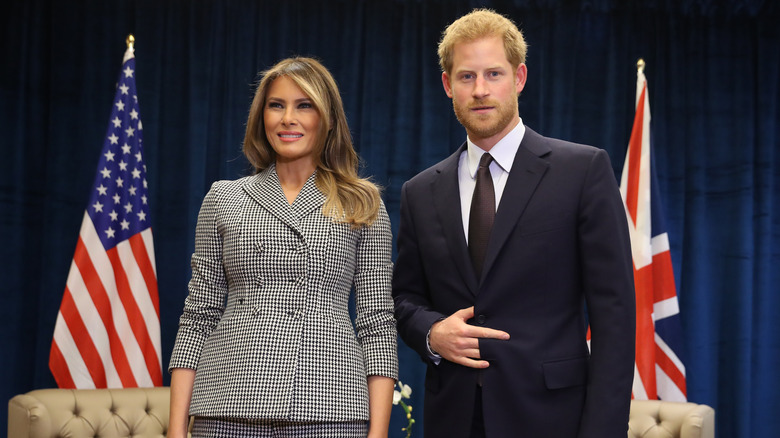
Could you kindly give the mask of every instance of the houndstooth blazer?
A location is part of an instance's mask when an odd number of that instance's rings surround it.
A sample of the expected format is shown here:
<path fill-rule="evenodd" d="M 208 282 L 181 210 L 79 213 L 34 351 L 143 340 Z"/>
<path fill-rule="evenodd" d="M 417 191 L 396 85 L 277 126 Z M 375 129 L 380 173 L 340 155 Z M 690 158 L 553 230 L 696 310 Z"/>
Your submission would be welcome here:
<path fill-rule="evenodd" d="M 397 379 L 396 333 L 391 292 L 392 263 L 391 258 L 392 234 L 384 204 L 374 225 L 354 230 L 321 214 L 325 197 L 317 188 L 312 174 L 291 206 L 286 200 L 273 165 L 259 174 L 234 181 L 216 181 L 204 199 L 198 219 L 189 290 L 169 367 L 197 370 L 190 408 L 190 415 L 333 422 L 368 420 L 367 375 L 381 375 Z M 354 329 L 347 310 L 351 286 L 355 286 L 356 318 Z"/>

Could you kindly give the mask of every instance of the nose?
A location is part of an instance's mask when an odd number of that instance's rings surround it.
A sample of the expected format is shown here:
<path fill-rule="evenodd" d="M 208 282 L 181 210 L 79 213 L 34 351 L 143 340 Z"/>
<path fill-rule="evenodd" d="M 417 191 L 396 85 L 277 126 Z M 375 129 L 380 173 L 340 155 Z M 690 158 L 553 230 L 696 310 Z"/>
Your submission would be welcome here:
<path fill-rule="evenodd" d="M 481 99 L 489 95 L 489 90 L 485 79 L 481 76 L 477 76 L 472 93 L 473 97 L 477 99 Z"/>
<path fill-rule="evenodd" d="M 294 112 L 294 108 L 289 107 L 285 108 L 284 112 L 282 116 L 282 124 L 287 125 L 291 125 L 296 124 L 296 120 Z"/>

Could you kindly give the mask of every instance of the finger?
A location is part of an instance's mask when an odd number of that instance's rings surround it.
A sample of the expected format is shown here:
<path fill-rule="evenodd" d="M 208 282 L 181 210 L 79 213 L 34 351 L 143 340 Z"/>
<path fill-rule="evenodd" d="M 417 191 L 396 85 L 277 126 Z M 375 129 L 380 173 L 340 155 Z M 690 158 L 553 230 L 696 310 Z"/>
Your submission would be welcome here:
<path fill-rule="evenodd" d="M 494 339 L 507 340 L 510 338 L 509 334 L 503 331 L 483 327 L 479 327 L 468 325 L 463 330 L 462 336 L 466 337 L 475 338 L 490 338 Z"/>
<path fill-rule="evenodd" d="M 461 354 L 466 358 L 476 359 L 480 359 L 481 357 L 480 352 L 478 348 L 474 349 L 465 349 L 460 351 Z"/>
<path fill-rule="evenodd" d="M 492 329 L 487 328 L 483 328 L 479 337 L 484 338 L 488 338 L 506 340 L 510 338 L 509 334 L 503 331 Z"/>
<path fill-rule="evenodd" d="M 455 343 L 455 347 L 460 351 L 471 350 L 479 350 L 479 339 L 475 337 L 465 337 L 460 339 Z"/>
<path fill-rule="evenodd" d="M 476 360 L 466 357 L 462 357 L 456 361 L 458 364 L 472 368 L 483 369 L 489 367 L 489 362 L 482 360 Z"/>
<path fill-rule="evenodd" d="M 456 315 L 461 319 L 464 321 L 473 318 L 474 314 L 474 306 L 458 310 L 454 315 Z"/>

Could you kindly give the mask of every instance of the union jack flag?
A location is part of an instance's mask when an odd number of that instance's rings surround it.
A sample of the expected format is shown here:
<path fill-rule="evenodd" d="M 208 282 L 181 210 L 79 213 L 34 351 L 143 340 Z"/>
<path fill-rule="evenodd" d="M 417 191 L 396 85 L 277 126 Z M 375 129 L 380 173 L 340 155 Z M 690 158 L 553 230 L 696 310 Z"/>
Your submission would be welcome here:
<path fill-rule="evenodd" d="M 633 399 L 661 399 L 671 401 L 687 401 L 685 368 L 680 358 L 682 347 L 682 335 L 678 302 L 671 258 L 669 241 L 664 222 L 653 157 L 650 127 L 651 117 L 647 81 L 643 71 L 643 60 L 637 74 L 636 113 L 620 184 L 620 190 L 625 204 L 631 238 L 636 296 L 636 354 Z"/>
<path fill-rule="evenodd" d="M 53 376 L 61 388 L 102 388 L 162 386 L 159 308 L 156 272 L 142 141 L 142 130 L 135 84 L 135 58 L 131 43 L 125 54 L 108 126 L 89 202 L 85 212 L 55 327 L 49 362 Z"/>

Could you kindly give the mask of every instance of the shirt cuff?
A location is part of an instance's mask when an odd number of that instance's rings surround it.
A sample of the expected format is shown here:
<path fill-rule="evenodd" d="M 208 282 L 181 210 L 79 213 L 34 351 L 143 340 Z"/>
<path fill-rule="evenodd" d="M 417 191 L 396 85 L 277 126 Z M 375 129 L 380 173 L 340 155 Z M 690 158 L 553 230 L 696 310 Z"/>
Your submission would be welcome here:
<path fill-rule="evenodd" d="M 431 361 L 436 365 L 439 365 L 442 359 L 441 355 L 440 355 L 432 349 L 431 345 L 430 344 L 430 338 L 431 330 L 430 328 L 426 336 L 426 347 L 428 352 L 428 356 Z"/>

